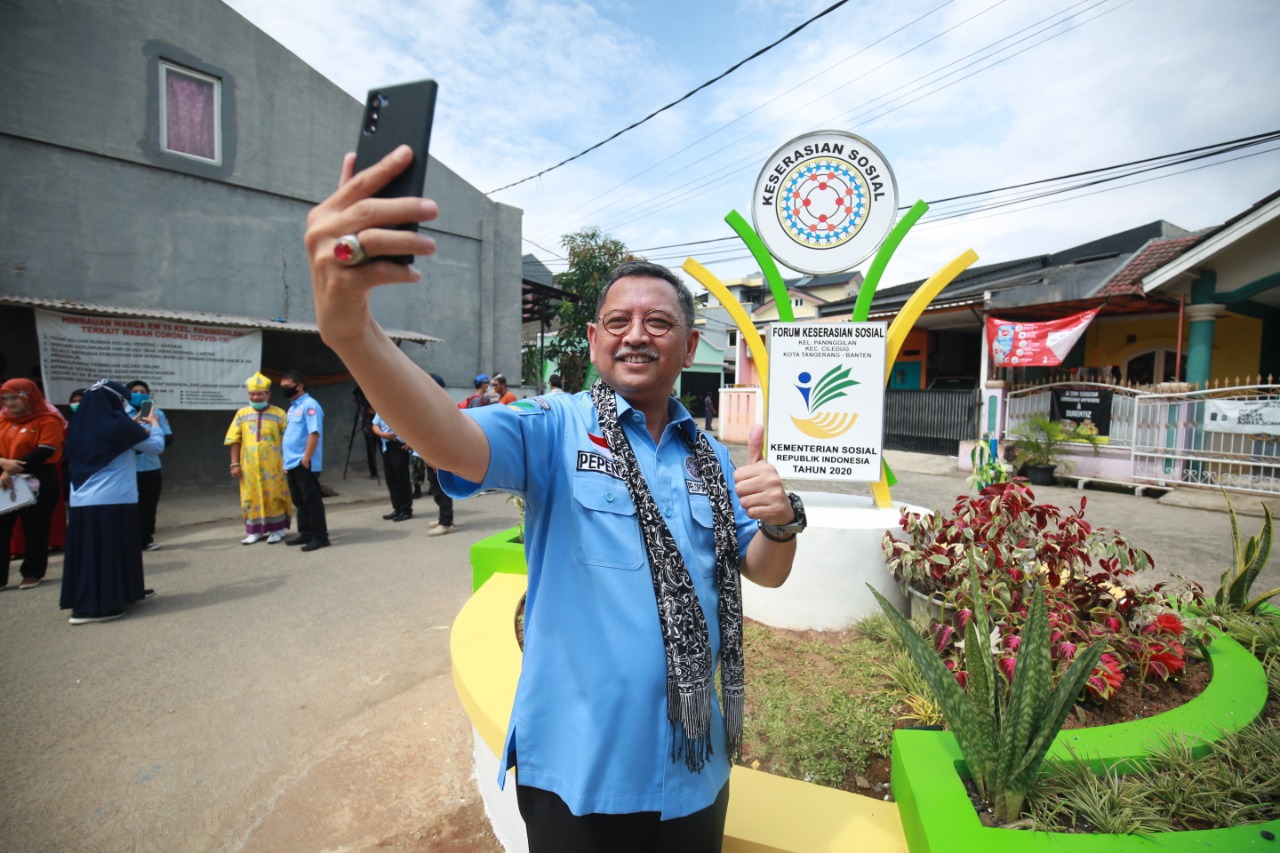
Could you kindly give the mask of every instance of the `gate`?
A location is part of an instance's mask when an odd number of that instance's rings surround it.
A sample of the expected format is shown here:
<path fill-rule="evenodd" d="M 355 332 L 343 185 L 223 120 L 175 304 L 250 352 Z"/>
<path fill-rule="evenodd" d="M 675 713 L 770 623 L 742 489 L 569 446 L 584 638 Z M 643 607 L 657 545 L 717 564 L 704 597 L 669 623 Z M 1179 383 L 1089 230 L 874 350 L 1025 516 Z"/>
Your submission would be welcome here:
<path fill-rule="evenodd" d="M 979 399 L 977 390 L 951 389 L 912 390 L 901 389 L 885 391 L 885 425 L 884 448 L 944 455 L 958 455 L 960 442 L 978 437 L 978 419 Z"/>
<path fill-rule="evenodd" d="M 1280 386 L 1260 384 L 1208 390 L 1138 396 L 1135 403 L 1132 463 L 1132 479 L 1166 485 L 1208 486 L 1269 495 L 1280 494 Z M 1223 416 L 1227 412 L 1236 413 L 1229 419 Z"/>

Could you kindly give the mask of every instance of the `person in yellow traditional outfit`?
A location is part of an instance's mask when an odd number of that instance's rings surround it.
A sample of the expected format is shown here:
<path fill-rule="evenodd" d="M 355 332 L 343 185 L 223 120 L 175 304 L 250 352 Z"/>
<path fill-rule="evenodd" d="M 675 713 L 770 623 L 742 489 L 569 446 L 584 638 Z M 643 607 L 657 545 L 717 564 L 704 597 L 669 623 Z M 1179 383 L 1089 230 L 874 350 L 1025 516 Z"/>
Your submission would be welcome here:
<path fill-rule="evenodd" d="M 264 539 L 270 545 L 282 540 L 291 523 L 292 505 L 284 467 L 282 442 L 287 420 L 286 411 L 269 403 L 271 381 L 259 371 L 246 381 L 250 405 L 238 410 L 227 433 L 224 444 L 230 447 L 230 474 L 239 481 L 242 511 L 247 535 L 241 542 L 248 546 Z"/>

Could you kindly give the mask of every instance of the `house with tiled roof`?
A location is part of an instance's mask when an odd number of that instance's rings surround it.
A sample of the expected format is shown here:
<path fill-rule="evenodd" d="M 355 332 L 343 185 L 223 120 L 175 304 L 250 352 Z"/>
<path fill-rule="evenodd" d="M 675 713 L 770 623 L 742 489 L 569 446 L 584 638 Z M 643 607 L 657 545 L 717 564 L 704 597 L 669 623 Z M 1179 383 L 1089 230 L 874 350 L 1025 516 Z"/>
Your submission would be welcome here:
<path fill-rule="evenodd" d="M 1182 381 L 1201 383 L 1280 373 L 1280 193 L 1276 193 L 1219 227 L 1195 233 L 1159 220 L 1056 252 L 972 267 L 946 285 L 915 324 L 890 371 L 890 394 L 935 390 L 959 396 L 996 378 L 1019 384 L 1040 382 L 1054 375 L 1135 386 Z M 1058 367 L 993 368 L 983 330 L 987 316 L 1022 324 L 1059 319 L 1094 310 L 1098 313 Z M 895 427 L 893 415 L 886 415 L 886 446 L 954 452 L 957 442 L 979 435 L 977 404 L 956 406 L 948 424 L 919 414 L 937 410 L 942 396 L 921 401 Z M 869 320 L 891 321 L 923 283 L 923 279 L 878 289 L 872 301 Z M 858 294 L 851 291 L 846 297 L 812 302 L 817 310 L 807 317 L 797 312 L 799 322 L 836 322 L 849 319 Z M 895 430 L 918 430 L 927 422 L 936 435 L 897 435 Z M 739 383 L 750 382 L 750 369 L 738 370 Z"/>

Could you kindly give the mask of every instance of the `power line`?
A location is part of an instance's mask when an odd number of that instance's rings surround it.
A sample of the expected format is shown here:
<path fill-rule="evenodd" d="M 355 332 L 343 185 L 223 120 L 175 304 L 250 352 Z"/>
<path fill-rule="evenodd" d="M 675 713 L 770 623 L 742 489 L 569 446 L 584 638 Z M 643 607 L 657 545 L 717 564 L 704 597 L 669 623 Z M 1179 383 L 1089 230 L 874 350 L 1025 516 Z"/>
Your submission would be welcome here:
<path fill-rule="evenodd" d="M 837 125 L 844 122 L 852 124 L 865 115 L 877 109 L 883 110 L 865 122 L 871 122 L 907 105 L 948 88 L 956 83 L 994 67 L 1011 58 L 1026 52 L 1070 31 L 1061 30 L 1011 55 L 990 63 L 965 76 L 946 84 L 925 92 L 910 100 L 903 99 L 926 88 L 927 84 L 885 101 L 887 96 L 941 73 L 946 69 L 959 63 L 963 64 L 947 73 L 940 79 L 956 74 L 990 59 L 997 53 L 1008 50 L 1017 45 L 1043 33 L 1051 27 L 1059 27 L 1112 0 L 1081 0 L 1050 15 L 987 44 L 983 47 L 899 86 L 889 92 L 870 99 L 826 123 Z M 744 169 L 753 163 L 757 163 L 773 149 L 765 148 L 748 154 L 731 164 L 720 164 L 715 172 L 702 178 L 700 183 L 675 187 L 658 195 L 619 211 L 616 215 L 624 217 L 630 212 L 634 215 L 608 225 L 608 230 L 619 228 L 666 209 L 676 204 L 699 196 L 718 185 L 732 181 Z M 833 92 L 852 84 L 874 72 L 880 70 L 912 53 L 941 35 L 952 31 L 1000 5 L 996 3 L 937 34 L 901 52 L 872 69 L 836 88 Z M 729 143 L 667 175 L 667 180 L 726 150 L 735 143 Z M 816 103 L 820 97 L 796 107 L 786 114 L 776 117 L 763 127 L 769 127 L 798 112 Z M 893 34 L 919 22 L 942 7 L 938 7 L 896 30 Z M 1049 21 L 1053 23 L 1012 42 L 1013 38 L 1039 27 Z M 1081 22 L 1087 24 L 1106 14 L 1112 9 Z M 793 91 L 794 88 L 768 102 L 772 103 Z M 597 213 L 617 204 L 612 203 L 599 208 Z M 897 107 L 885 109 L 896 101 L 900 101 Z M 868 107 L 862 114 L 856 114 L 856 110 Z M 994 49 L 985 57 L 973 58 Z M 878 101 L 883 102 L 877 107 L 870 107 Z M 1127 5 L 1133 0 L 1126 0 L 1120 6 Z M 1085 9 L 1077 9 L 1090 3 Z M 839 62 L 827 69 L 836 67 Z M 872 44 L 878 44 L 882 38 Z M 858 55 L 859 51 L 849 57 Z"/>
<path fill-rule="evenodd" d="M 560 162 L 537 173 L 490 191 L 489 195 L 518 185 L 546 174 L 599 148 L 648 121 L 729 75 L 744 65 L 763 55 L 800 32 L 811 24 L 846 4 L 849 0 L 836 0 L 838 1 L 802 23 L 783 36 L 741 60 L 722 73 L 698 86 L 675 100 L 615 133 L 609 137 Z"/>
<path fill-rule="evenodd" d="M 929 201 L 931 212 L 921 224 L 957 218 L 1104 184 L 1152 171 L 1168 168 L 1257 146 L 1280 141 L 1280 129 L 1175 152 L 1077 172 Z M 1015 190 L 1052 184 L 1077 179 L 1074 184 L 1020 197 L 995 201 L 955 211 L 939 212 L 935 208 L 946 203 L 997 195 Z M 735 235 L 631 250 L 638 254 L 739 240 Z M 1158 179 L 1183 173 L 1189 169 L 1153 178 Z M 1266 149 L 1252 154 L 1264 154 L 1277 149 Z M 1201 168 L 1222 164 L 1210 163 L 1195 168 Z M 1114 172 L 1119 173 L 1096 179 L 1092 178 Z M 1237 157 L 1223 162 L 1231 162 L 1242 158 Z M 910 206 L 904 205 L 899 210 L 905 210 Z M 1133 169 L 1137 165 L 1145 168 Z"/>

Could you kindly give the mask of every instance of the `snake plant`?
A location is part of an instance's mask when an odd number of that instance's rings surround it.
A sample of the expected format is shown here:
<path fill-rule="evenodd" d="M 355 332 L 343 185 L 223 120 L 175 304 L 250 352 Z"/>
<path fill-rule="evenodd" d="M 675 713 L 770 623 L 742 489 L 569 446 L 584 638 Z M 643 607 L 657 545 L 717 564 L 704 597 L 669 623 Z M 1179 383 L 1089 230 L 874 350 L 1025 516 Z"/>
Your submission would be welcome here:
<path fill-rule="evenodd" d="M 946 667 L 937 653 L 878 591 L 871 588 L 937 700 L 963 754 L 974 783 L 982 799 L 991 806 L 996 818 L 1004 823 L 1018 819 L 1030 787 L 1051 744 L 1104 649 L 1104 643 L 1098 641 L 1078 653 L 1057 686 L 1051 685 L 1050 633 L 1044 591 L 1037 585 L 1033 592 L 1011 682 L 998 671 L 993 656 L 990 621 L 980 588 L 977 561 L 984 558 L 974 551 L 969 555 L 973 613 L 965 628 L 965 664 L 968 674 L 966 687 L 962 689 L 955 674 Z"/>
<path fill-rule="evenodd" d="M 1280 587 L 1276 587 L 1250 599 L 1251 587 L 1268 559 L 1272 542 L 1273 518 L 1269 508 L 1263 503 L 1265 518 L 1259 534 L 1248 539 L 1242 549 L 1238 520 L 1234 509 L 1224 490 L 1230 519 L 1233 550 L 1233 564 L 1224 572 L 1215 599 L 1216 604 L 1229 606 L 1233 611 L 1254 612 L 1264 602 L 1280 593 Z"/>

